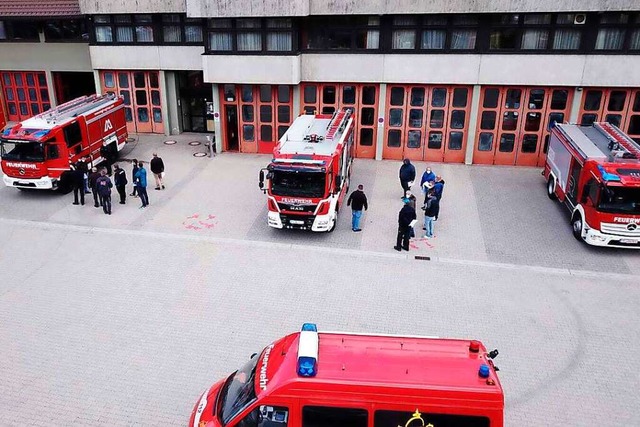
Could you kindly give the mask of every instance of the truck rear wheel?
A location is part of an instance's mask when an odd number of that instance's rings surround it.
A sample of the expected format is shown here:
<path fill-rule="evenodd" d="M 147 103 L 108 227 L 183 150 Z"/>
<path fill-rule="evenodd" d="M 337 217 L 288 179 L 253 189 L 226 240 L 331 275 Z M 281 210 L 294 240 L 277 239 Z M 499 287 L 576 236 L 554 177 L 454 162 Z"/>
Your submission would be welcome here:
<path fill-rule="evenodd" d="M 554 200 L 557 198 L 555 192 L 555 180 L 551 177 L 550 176 L 547 185 L 547 193 L 548 197 L 552 200 Z"/>
<path fill-rule="evenodd" d="M 582 234 L 583 226 L 584 226 L 582 217 L 580 213 L 576 213 L 573 215 L 572 222 L 571 220 L 573 234 L 576 239 L 580 241 L 583 241 Z"/>

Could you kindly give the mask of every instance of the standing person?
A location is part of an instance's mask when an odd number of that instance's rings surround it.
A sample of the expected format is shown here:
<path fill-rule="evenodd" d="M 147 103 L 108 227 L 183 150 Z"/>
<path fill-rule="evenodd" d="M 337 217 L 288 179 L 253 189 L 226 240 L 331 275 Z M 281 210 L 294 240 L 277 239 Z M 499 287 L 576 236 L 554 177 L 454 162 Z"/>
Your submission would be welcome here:
<path fill-rule="evenodd" d="M 366 196 L 363 191 L 363 185 L 361 184 L 357 186 L 357 190 L 353 191 L 349 197 L 347 202 L 347 206 L 351 206 L 352 210 L 352 232 L 360 232 L 360 221 L 363 209 L 366 210 L 368 209 L 368 205 Z"/>
<path fill-rule="evenodd" d="M 434 232 L 434 223 L 437 219 L 439 214 L 439 201 L 435 194 L 435 190 L 431 189 L 427 196 L 427 201 L 424 206 L 425 212 L 424 224 L 425 234 L 424 238 L 431 238 L 435 237 Z"/>
<path fill-rule="evenodd" d="M 120 168 L 118 164 L 114 164 L 114 176 L 115 186 L 119 194 L 120 198 L 119 204 L 125 204 L 126 198 L 126 186 L 128 182 L 126 177 L 126 173 L 124 169 Z"/>
<path fill-rule="evenodd" d="M 403 189 L 403 194 L 402 198 L 406 198 L 406 193 L 410 188 L 414 181 L 416 176 L 416 171 L 414 165 L 412 165 L 409 159 L 404 159 L 401 167 L 399 171 L 399 177 L 401 185 Z"/>
<path fill-rule="evenodd" d="M 153 153 L 153 157 L 150 162 L 150 168 L 154 176 L 156 184 L 155 190 L 166 189 L 163 182 L 164 170 L 164 164 L 162 158 L 158 157 L 157 153 Z"/>
<path fill-rule="evenodd" d="M 132 162 L 132 174 L 133 190 L 130 196 L 134 197 L 138 197 L 137 195 L 136 174 L 138 170 L 138 163 L 137 159 L 133 159 Z"/>
<path fill-rule="evenodd" d="M 400 210 L 398 218 L 398 229 L 396 245 L 393 249 L 400 251 L 403 249 L 407 251 L 409 250 L 409 245 L 411 224 L 416 218 L 416 213 L 410 204 L 410 199 L 404 197 L 404 207 Z"/>
<path fill-rule="evenodd" d="M 89 176 L 89 183 L 91 190 L 92 188 L 94 203 L 94 207 L 99 208 L 97 207 L 102 206 L 101 200 L 99 197 L 97 189 L 96 184 L 97 179 L 102 175 L 98 172 L 96 167 L 91 168 L 91 173 Z"/>
<path fill-rule="evenodd" d="M 443 192 L 443 188 L 445 183 L 441 176 L 437 176 L 435 181 L 434 188 L 436 198 L 440 201 L 442 197 Z"/>
<path fill-rule="evenodd" d="M 108 145 L 108 146 L 103 145 L 100 150 L 100 154 L 101 156 L 104 160 L 104 166 L 106 167 L 107 173 L 110 177 L 112 175 L 112 171 L 111 164 L 113 163 L 114 159 L 112 147 L 112 145 Z"/>
<path fill-rule="evenodd" d="M 89 171 L 86 157 L 81 157 L 76 163 L 76 169 L 82 172 L 83 176 L 83 183 L 85 195 L 89 193 L 88 174 Z"/>
<path fill-rule="evenodd" d="M 135 181 L 137 189 L 138 194 L 141 200 L 142 204 L 141 208 L 146 208 L 149 204 L 148 196 L 146 188 L 147 186 L 147 177 L 146 170 L 142 161 L 138 162 L 138 169 L 135 176 Z"/>
<path fill-rule="evenodd" d="M 70 165 L 73 169 L 73 178 L 72 182 L 73 186 L 74 200 L 73 205 L 85 205 L 85 196 L 84 173 L 78 168 L 77 164 L 75 165 Z M 80 195 L 80 204 L 78 199 L 78 195 Z"/>
<path fill-rule="evenodd" d="M 428 193 L 428 189 L 426 185 L 425 187 L 425 183 L 427 184 L 432 181 L 435 181 L 436 176 L 429 166 L 427 166 L 426 169 L 421 178 L 420 186 L 423 193 L 424 194 Z"/>
<path fill-rule="evenodd" d="M 110 215 L 111 215 L 111 189 L 113 185 L 110 178 L 107 175 L 107 170 L 103 168 L 100 172 L 100 177 L 97 179 L 96 184 L 97 190 L 100 197 L 104 213 Z"/>
<path fill-rule="evenodd" d="M 409 191 L 407 191 L 407 197 L 409 200 L 409 204 L 414 211 L 416 211 L 416 197 Z M 413 238 L 415 237 L 415 232 L 414 227 L 410 227 L 410 237 Z"/>

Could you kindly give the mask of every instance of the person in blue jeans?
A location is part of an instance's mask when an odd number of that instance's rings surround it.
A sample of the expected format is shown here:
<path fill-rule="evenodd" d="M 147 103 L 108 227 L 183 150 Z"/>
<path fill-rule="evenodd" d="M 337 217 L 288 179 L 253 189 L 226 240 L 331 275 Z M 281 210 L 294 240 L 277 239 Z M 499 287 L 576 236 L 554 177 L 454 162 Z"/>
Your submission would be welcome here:
<path fill-rule="evenodd" d="M 135 182 L 138 194 L 141 200 L 142 204 L 141 208 L 145 208 L 149 205 L 149 201 L 146 188 L 147 186 L 147 177 L 146 170 L 142 161 L 138 162 L 138 169 L 135 175 Z"/>
<path fill-rule="evenodd" d="M 424 222 L 425 234 L 424 238 L 434 238 L 434 223 L 437 219 L 439 214 L 439 201 L 436 194 L 434 189 L 431 189 L 427 195 L 427 200 L 424 206 L 425 214 Z"/>
<path fill-rule="evenodd" d="M 350 195 L 347 202 L 347 206 L 351 206 L 352 210 L 352 232 L 360 232 L 360 221 L 362 214 L 363 209 L 366 210 L 368 209 L 367 198 L 363 191 L 363 185 L 359 184 L 357 189 Z"/>

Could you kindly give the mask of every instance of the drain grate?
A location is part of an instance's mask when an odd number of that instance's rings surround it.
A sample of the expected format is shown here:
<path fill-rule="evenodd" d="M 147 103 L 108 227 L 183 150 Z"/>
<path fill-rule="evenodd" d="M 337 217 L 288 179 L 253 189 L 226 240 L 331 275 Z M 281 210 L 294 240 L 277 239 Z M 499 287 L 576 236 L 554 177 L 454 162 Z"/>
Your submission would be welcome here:
<path fill-rule="evenodd" d="M 427 256 L 422 256 L 416 255 L 414 258 L 417 260 L 421 260 L 430 261 L 431 259 L 431 257 Z"/>

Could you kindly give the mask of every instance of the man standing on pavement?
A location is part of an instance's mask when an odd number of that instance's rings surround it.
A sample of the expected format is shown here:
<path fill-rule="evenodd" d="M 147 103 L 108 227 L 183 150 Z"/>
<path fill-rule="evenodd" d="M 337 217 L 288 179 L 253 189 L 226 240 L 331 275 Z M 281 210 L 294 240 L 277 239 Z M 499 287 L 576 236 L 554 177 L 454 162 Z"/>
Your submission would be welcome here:
<path fill-rule="evenodd" d="M 72 182 L 73 186 L 74 200 L 73 205 L 85 205 L 85 195 L 84 172 L 78 168 L 78 161 L 76 165 L 72 165 L 73 171 L 73 178 Z M 80 195 L 80 204 L 78 199 L 78 195 Z"/>
<path fill-rule="evenodd" d="M 141 208 L 146 208 L 149 204 L 148 196 L 146 188 L 147 186 L 147 177 L 146 170 L 142 161 L 138 162 L 138 169 L 135 175 L 135 183 L 139 197 L 140 197 L 142 204 Z"/>
<path fill-rule="evenodd" d="M 126 177 L 126 173 L 124 169 L 120 168 L 118 164 L 114 164 L 114 176 L 115 186 L 119 194 L 120 198 L 119 204 L 125 204 L 126 198 L 126 186 L 128 182 Z"/>
<path fill-rule="evenodd" d="M 435 182 L 434 189 L 435 193 L 435 197 L 440 201 L 442 197 L 443 189 L 445 183 L 441 176 L 437 176 Z"/>
<path fill-rule="evenodd" d="M 103 145 L 100 150 L 100 154 L 103 158 L 104 160 L 104 164 L 106 168 L 107 172 L 107 173 L 110 177 L 112 173 L 111 163 L 112 164 L 114 160 L 113 145 L 109 144 L 111 145 L 105 146 Z"/>
<path fill-rule="evenodd" d="M 403 198 L 404 206 L 400 211 L 398 218 L 398 229 L 396 245 L 394 249 L 398 251 L 404 250 L 409 251 L 410 229 L 411 231 L 412 224 L 417 218 L 415 210 L 411 207 L 409 198 Z"/>
<path fill-rule="evenodd" d="M 362 213 L 363 207 L 365 211 L 368 209 L 367 198 L 363 191 L 363 186 L 361 183 L 356 190 L 352 192 L 347 201 L 347 205 L 352 207 L 352 232 L 360 232 L 360 221 Z"/>
<path fill-rule="evenodd" d="M 88 176 L 88 165 L 85 157 L 81 157 L 76 163 L 76 169 L 82 172 L 83 176 L 83 181 L 84 191 L 87 195 L 89 193 Z"/>
<path fill-rule="evenodd" d="M 427 186 L 425 186 L 425 183 L 428 183 L 432 181 L 435 181 L 436 176 L 429 166 L 427 166 L 425 171 L 422 176 L 421 180 L 420 185 L 422 191 L 425 196 L 428 191 Z"/>
<path fill-rule="evenodd" d="M 97 190 L 100 197 L 104 213 L 110 215 L 111 215 L 111 189 L 113 185 L 110 179 L 107 175 L 107 170 L 103 168 L 100 172 L 100 176 L 97 180 L 96 183 Z"/>
<path fill-rule="evenodd" d="M 424 207 L 425 211 L 424 225 L 425 233 L 425 238 L 431 238 L 435 237 L 434 232 L 434 221 L 438 221 L 437 220 L 439 213 L 439 201 L 435 195 L 435 189 L 430 189 L 427 195 L 427 200 Z"/>
<path fill-rule="evenodd" d="M 154 176 L 156 184 L 155 190 L 166 189 L 163 182 L 164 170 L 164 164 L 162 158 L 158 157 L 157 153 L 153 153 L 153 157 L 150 162 L 150 168 Z"/>
<path fill-rule="evenodd" d="M 414 181 L 416 176 L 416 171 L 414 165 L 412 165 L 409 159 L 404 159 L 403 164 L 400 169 L 399 174 L 401 185 L 403 189 L 403 194 L 402 198 L 406 197 L 406 193 L 410 188 Z"/>
<path fill-rule="evenodd" d="M 133 159 L 132 162 L 132 174 L 133 188 L 132 192 L 129 196 L 136 197 L 137 197 L 136 172 L 137 174 L 138 168 L 138 163 L 137 159 Z"/>
<path fill-rule="evenodd" d="M 94 207 L 98 208 L 98 207 L 102 205 L 100 201 L 100 198 L 97 189 L 96 183 L 97 179 L 101 176 L 96 167 L 92 167 L 90 175 L 89 173 L 89 184 L 93 194 L 94 203 Z"/>

